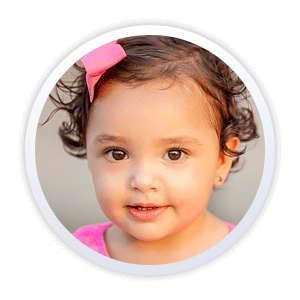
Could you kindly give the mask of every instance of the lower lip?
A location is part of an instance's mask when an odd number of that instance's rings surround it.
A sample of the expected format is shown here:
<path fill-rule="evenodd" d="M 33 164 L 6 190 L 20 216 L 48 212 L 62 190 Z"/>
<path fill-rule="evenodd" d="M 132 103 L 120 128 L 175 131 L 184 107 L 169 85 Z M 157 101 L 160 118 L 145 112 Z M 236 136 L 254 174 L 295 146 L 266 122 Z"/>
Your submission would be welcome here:
<path fill-rule="evenodd" d="M 138 210 L 132 207 L 130 207 L 128 206 L 127 208 L 130 214 L 136 219 L 140 221 L 148 221 L 153 220 L 157 218 L 165 212 L 169 206 L 165 206 L 152 209 L 148 210 Z"/>

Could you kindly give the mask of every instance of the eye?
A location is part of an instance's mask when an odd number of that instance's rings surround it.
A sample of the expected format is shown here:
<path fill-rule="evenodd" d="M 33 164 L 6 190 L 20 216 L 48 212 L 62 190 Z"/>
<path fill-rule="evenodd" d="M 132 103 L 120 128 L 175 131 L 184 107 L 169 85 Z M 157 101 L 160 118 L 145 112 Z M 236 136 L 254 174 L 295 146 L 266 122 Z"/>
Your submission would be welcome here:
<path fill-rule="evenodd" d="M 164 159 L 175 161 L 181 159 L 183 157 L 184 153 L 182 150 L 178 150 L 174 149 L 169 151 L 165 154 Z"/>
<path fill-rule="evenodd" d="M 128 158 L 128 156 L 124 151 L 120 150 L 116 150 L 118 149 L 115 150 L 111 150 L 106 153 L 109 158 L 113 160 L 123 160 L 127 158 Z"/>

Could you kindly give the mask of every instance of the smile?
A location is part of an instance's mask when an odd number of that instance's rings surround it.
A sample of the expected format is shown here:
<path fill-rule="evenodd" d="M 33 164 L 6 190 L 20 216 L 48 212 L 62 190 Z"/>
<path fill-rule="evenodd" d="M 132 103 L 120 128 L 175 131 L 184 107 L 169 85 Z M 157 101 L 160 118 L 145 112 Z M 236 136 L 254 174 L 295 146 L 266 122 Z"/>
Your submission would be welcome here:
<path fill-rule="evenodd" d="M 148 221 L 153 220 L 157 218 L 161 215 L 167 210 L 169 206 L 160 206 L 153 204 L 132 204 L 134 205 L 129 205 L 128 204 L 127 209 L 131 216 L 140 221 Z"/>

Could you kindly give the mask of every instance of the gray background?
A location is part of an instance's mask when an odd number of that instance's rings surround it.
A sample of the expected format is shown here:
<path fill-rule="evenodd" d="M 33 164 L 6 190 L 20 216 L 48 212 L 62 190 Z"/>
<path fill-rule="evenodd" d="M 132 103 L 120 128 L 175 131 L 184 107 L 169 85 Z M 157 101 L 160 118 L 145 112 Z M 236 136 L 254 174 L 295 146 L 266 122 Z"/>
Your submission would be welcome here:
<path fill-rule="evenodd" d="M 70 156 L 63 149 L 62 143 L 58 135 L 58 128 L 63 120 L 68 120 L 66 114 L 62 112 L 58 112 L 50 121 L 43 126 L 37 129 L 36 142 L 36 161 L 37 171 L 43 192 L 51 208 L 58 219 L 70 232 L 74 232 L 79 227 L 86 225 L 106 222 L 108 220 L 99 207 L 95 194 L 91 175 L 86 160 Z M 249 208 L 255 196 L 259 186 L 262 175 L 264 162 L 264 138 L 261 121 L 254 102 L 250 99 L 253 107 L 255 119 L 257 123 L 260 137 L 257 141 L 252 142 L 248 145 L 247 152 L 241 158 L 241 163 L 244 163 L 244 167 L 237 173 L 231 173 L 227 181 L 220 188 L 213 190 L 208 206 L 208 210 L 219 218 L 237 225 Z M 43 123 L 55 107 L 49 99 L 47 99 L 40 117 L 39 124 Z M 66 80 L 73 80 L 75 71 L 71 68 L 63 77 Z"/>

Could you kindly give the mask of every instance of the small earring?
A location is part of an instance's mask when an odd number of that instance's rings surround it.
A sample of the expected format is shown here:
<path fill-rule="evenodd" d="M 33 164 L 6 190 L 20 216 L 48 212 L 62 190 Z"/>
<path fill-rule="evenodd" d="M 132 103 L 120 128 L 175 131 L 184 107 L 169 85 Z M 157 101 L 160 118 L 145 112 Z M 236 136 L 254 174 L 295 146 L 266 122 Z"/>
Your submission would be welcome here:
<path fill-rule="evenodd" d="M 217 179 L 220 183 L 222 180 L 222 178 L 221 177 L 217 177 Z"/>

